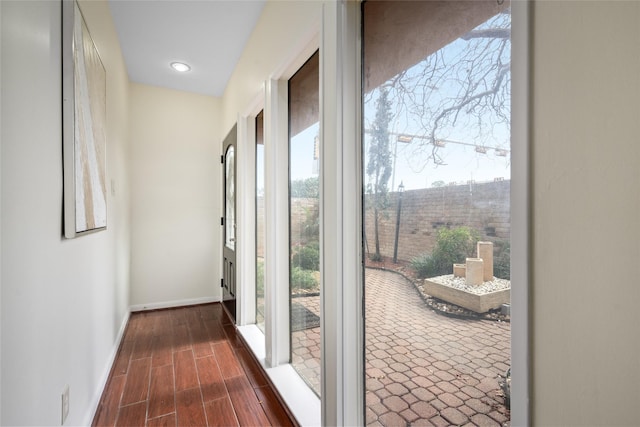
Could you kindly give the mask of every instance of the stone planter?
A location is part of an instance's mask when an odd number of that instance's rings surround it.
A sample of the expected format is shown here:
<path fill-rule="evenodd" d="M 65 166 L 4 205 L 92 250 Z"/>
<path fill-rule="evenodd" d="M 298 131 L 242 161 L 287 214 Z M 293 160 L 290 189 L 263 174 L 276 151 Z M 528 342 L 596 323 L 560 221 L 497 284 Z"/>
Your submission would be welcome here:
<path fill-rule="evenodd" d="M 500 290 L 483 294 L 477 294 L 461 290 L 434 281 L 434 278 L 424 280 L 424 292 L 431 296 L 478 313 L 484 313 L 490 310 L 500 308 L 502 305 L 510 302 L 510 289 Z"/>

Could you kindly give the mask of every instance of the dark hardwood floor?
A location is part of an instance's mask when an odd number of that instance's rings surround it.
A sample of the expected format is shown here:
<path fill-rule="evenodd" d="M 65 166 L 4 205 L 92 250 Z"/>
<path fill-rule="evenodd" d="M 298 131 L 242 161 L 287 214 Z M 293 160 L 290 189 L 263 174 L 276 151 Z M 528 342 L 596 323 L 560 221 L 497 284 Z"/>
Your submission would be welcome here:
<path fill-rule="evenodd" d="M 132 313 L 92 426 L 292 426 L 296 425 L 273 391 L 259 366 L 248 351 L 220 304 L 216 303 L 172 309 Z"/>

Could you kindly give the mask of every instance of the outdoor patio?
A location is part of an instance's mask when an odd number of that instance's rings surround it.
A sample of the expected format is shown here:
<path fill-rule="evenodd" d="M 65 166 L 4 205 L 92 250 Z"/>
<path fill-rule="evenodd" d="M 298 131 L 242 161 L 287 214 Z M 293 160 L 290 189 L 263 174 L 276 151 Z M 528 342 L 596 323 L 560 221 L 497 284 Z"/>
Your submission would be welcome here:
<path fill-rule="evenodd" d="M 461 425 L 494 426 L 509 425 L 510 420 L 498 382 L 498 375 L 504 375 L 510 364 L 510 325 L 503 322 L 449 318 L 436 313 L 427 307 L 412 283 L 401 275 L 393 272 L 374 269 L 366 269 L 366 424 L 372 426 L 434 425 L 438 426 Z M 312 387 L 319 393 L 320 334 L 318 327 L 294 332 L 292 338 L 293 364 Z M 319 315 L 319 296 L 295 298 L 294 300 Z"/>

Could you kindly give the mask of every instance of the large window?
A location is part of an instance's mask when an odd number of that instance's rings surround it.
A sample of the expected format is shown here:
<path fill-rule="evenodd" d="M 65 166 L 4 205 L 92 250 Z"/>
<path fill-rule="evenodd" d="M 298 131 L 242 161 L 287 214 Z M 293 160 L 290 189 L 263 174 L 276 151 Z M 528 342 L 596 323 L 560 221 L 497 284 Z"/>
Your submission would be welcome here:
<path fill-rule="evenodd" d="M 526 4 L 514 3 L 514 50 L 511 46 L 510 1 L 480 0 L 471 2 L 445 1 L 413 2 L 384 1 L 328 3 L 323 6 L 320 39 L 324 57 L 319 62 L 316 39 L 293 61 L 265 82 L 264 146 L 260 143 L 261 115 L 256 123 L 256 252 L 249 251 L 250 263 L 256 262 L 256 324 L 264 323 L 264 337 L 253 325 L 240 328 L 301 425 L 502 425 L 527 423 L 527 237 L 526 84 L 527 56 Z M 513 421 L 508 406 L 508 372 L 514 366 Z M 477 296 L 489 289 L 496 295 L 488 301 Z M 515 97 L 511 98 L 512 51 Z M 450 296 L 466 290 L 466 298 Z M 515 283 L 510 307 L 511 278 Z M 299 58 L 310 58 L 302 67 Z"/>
<path fill-rule="evenodd" d="M 319 54 L 315 53 L 289 80 L 289 113 L 290 199 L 290 316 L 291 364 L 316 394 L 320 395 L 320 290 L 319 201 Z"/>
<path fill-rule="evenodd" d="M 446 424 L 502 425 L 509 422 L 510 364 L 510 278 L 511 18 L 509 2 L 406 2 L 399 8 L 397 2 L 371 1 L 364 4 L 363 160 L 365 329 L 366 423 L 372 425 Z"/>

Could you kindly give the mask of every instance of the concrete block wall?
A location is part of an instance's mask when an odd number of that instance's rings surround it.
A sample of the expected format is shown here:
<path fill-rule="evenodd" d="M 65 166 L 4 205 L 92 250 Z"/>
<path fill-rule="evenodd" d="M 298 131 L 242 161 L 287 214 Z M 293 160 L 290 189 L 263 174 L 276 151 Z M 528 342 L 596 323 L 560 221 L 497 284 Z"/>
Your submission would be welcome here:
<path fill-rule="evenodd" d="M 480 233 L 482 240 L 497 242 L 508 241 L 510 237 L 510 211 L 509 206 L 510 180 L 482 183 L 473 183 L 407 191 L 402 194 L 402 203 L 398 249 L 398 260 L 408 261 L 424 253 L 431 253 L 436 241 L 438 229 L 445 227 L 467 226 L 475 229 Z M 388 257 L 393 257 L 398 200 L 398 193 L 390 193 L 388 207 L 380 212 L 379 231 L 381 254 Z M 305 223 L 310 212 L 318 213 L 318 199 L 295 198 L 291 204 L 291 216 L 292 244 L 298 244 Z M 373 209 L 366 208 L 365 213 L 366 236 L 365 251 L 375 253 Z M 263 253 L 262 245 L 263 229 L 258 226 L 258 255 Z M 262 209 L 263 197 L 258 197 L 258 222 L 262 221 Z M 369 196 L 365 196 L 365 206 L 369 206 L 367 202 Z"/>
<path fill-rule="evenodd" d="M 438 230 L 443 227 L 451 228 L 459 226 L 466 226 L 476 229 L 480 234 L 482 239 L 495 242 L 508 241 L 510 237 L 510 213 L 509 204 L 510 180 L 483 183 L 473 183 L 407 191 L 402 194 L 402 204 L 398 242 L 398 260 L 409 261 L 419 255 L 431 252 L 435 246 Z M 379 226 L 380 252 L 384 256 L 393 257 L 399 193 L 390 193 L 388 207 L 380 213 Z M 365 209 L 366 242 L 369 254 L 375 252 L 373 209 Z"/>
<path fill-rule="evenodd" d="M 301 243 L 301 236 L 304 231 L 305 224 L 315 215 L 318 216 L 319 208 L 318 199 L 308 198 L 294 198 L 291 203 L 290 207 L 291 209 L 290 222 L 291 236 L 290 240 L 292 245 L 297 245 Z M 257 206 L 257 242 L 256 240 L 257 256 L 264 257 L 264 196 L 258 196 L 256 200 Z"/>

